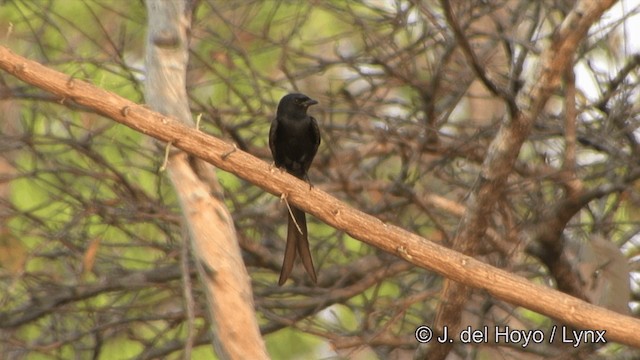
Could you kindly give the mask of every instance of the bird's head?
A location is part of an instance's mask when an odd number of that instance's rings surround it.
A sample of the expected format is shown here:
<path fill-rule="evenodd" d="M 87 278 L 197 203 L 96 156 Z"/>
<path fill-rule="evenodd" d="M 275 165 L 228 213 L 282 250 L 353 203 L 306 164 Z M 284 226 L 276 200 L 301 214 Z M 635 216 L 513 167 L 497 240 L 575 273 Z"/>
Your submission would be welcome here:
<path fill-rule="evenodd" d="M 301 93 L 292 93 L 287 95 L 286 95 L 280 100 L 277 111 L 278 114 L 305 114 L 309 106 L 313 105 L 318 104 L 318 102 Z"/>

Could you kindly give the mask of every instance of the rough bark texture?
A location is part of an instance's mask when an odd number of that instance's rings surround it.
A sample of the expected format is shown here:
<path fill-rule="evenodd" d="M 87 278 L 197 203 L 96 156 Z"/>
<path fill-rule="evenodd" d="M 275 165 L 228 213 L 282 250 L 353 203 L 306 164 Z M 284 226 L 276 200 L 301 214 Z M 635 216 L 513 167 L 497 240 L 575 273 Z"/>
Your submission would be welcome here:
<path fill-rule="evenodd" d="M 250 278 L 243 262 L 232 218 L 221 197 L 213 196 L 218 192 L 213 166 L 200 166 L 196 169 L 191 166 L 187 154 L 180 152 L 169 157 L 166 169 L 178 196 L 188 233 L 199 276 L 207 295 L 213 334 L 212 338 L 217 355 L 224 359 L 268 359 L 265 346 L 260 334 L 254 307 Z M 176 118 L 188 127 L 194 127 L 188 103 L 186 88 L 186 74 L 189 52 L 187 35 L 192 15 L 186 1 L 147 1 L 148 17 L 148 31 L 146 51 L 147 76 L 145 90 L 145 98 L 148 105 L 157 112 Z M 201 172 L 206 172 L 206 176 L 198 177 Z"/>
<path fill-rule="evenodd" d="M 465 214 L 460 222 L 459 229 L 453 242 L 453 248 L 465 254 L 474 255 L 478 246 L 482 242 L 488 227 L 490 217 L 501 194 L 500 189 L 504 186 L 512 170 L 523 143 L 529 134 L 534 123 L 544 108 L 551 95 L 559 87 L 560 82 L 568 67 L 572 66 L 576 49 L 585 37 L 589 28 L 615 1 L 611 0 L 605 1 L 586 0 L 577 2 L 573 9 L 559 26 L 551 43 L 541 56 L 536 77 L 531 77 L 532 81 L 526 84 L 522 99 L 517 99 L 520 104 L 529 104 L 521 107 L 505 119 L 491 144 L 474 188 L 468 200 Z M 469 289 L 461 283 L 452 283 L 450 277 L 445 284 L 436 320 L 436 327 L 440 329 L 446 325 L 452 333 L 458 333 L 461 328 L 461 316 L 464 305 L 469 297 Z M 441 346 L 437 346 L 434 352 L 429 354 L 429 358 L 444 359 L 453 347 L 453 343 L 447 343 Z M 448 0 L 442 0 L 443 7 L 448 15 L 449 22 L 452 23 L 451 7 Z M 457 27 L 453 26 L 455 33 Z"/>
<path fill-rule="evenodd" d="M 289 202 L 334 227 L 345 231 L 355 238 L 400 257 L 413 264 L 433 271 L 462 284 L 485 290 L 492 295 L 515 305 L 519 305 L 577 327 L 592 329 L 607 329 L 607 340 L 640 347 L 640 321 L 596 306 L 483 263 L 468 256 L 449 249 L 395 226 L 386 224 L 375 218 L 349 206 L 317 188 L 310 189 L 307 183 L 276 169 L 253 156 L 237 149 L 231 144 L 187 126 L 172 118 L 157 113 L 123 98 L 14 54 L 4 47 L 0 47 L 0 68 L 28 83 L 48 91 L 59 97 L 61 102 L 74 102 L 161 141 L 172 142 L 174 146 L 238 176 L 277 196 L 286 193 Z"/>

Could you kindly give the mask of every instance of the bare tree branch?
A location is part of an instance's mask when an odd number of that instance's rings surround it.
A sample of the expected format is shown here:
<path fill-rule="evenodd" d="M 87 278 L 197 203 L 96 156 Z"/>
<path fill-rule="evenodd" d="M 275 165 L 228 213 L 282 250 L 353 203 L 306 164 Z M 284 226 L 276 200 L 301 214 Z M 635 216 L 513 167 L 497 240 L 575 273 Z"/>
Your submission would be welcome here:
<path fill-rule="evenodd" d="M 517 305 L 523 306 L 577 327 L 597 329 L 607 329 L 607 340 L 640 347 L 640 339 L 636 336 L 640 329 L 640 321 L 587 303 L 483 263 L 470 257 L 443 247 L 393 225 L 389 225 L 371 216 L 352 208 L 317 188 L 310 190 L 307 183 L 274 168 L 250 155 L 234 148 L 230 144 L 186 126 L 174 119 L 151 111 L 130 101 L 82 81 L 71 79 L 66 75 L 14 54 L 6 48 L 0 47 L 0 68 L 28 83 L 51 92 L 64 99 L 86 106 L 116 121 L 162 141 L 172 142 L 175 146 L 218 167 L 250 182 L 275 195 L 286 193 L 290 202 L 334 227 L 345 231 L 355 238 L 400 257 L 413 264 L 434 271 L 460 283 L 486 290 L 494 296 Z"/>
<path fill-rule="evenodd" d="M 525 85 L 524 98 L 519 100 L 530 104 L 502 123 L 497 135 L 491 144 L 476 183 L 467 203 L 465 214 L 459 225 L 453 248 L 467 254 L 473 255 L 477 246 L 481 243 L 489 223 L 489 218 L 501 194 L 501 190 L 512 170 L 523 143 L 529 134 L 534 122 L 540 115 L 549 98 L 557 87 L 567 67 L 573 63 L 575 51 L 584 38 L 591 26 L 615 1 L 600 1 L 586 0 L 577 2 L 574 8 L 567 16 L 557 30 L 552 42 L 542 55 L 537 70 L 538 76 Z M 449 326 L 456 330 L 460 328 L 460 323 L 463 305 L 469 297 L 469 290 L 462 285 L 447 281 L 437 317 L 438 328 Z M 453 345 L 449 343 L 437 348 L 437 353 L 429 355 L 436 359 L 445 359 Z"/>
<path fill-rule="evenodd" d="M 209 306 L 208 310 L 212 321 L 212 339 L 218 356 L 225 359 L 268 359 L 266 348 L 260 335 L 249 276 L 244 265 L 231 216 L 222 198 L 213 196 L 214 190 L 198 177 L 184 153 L 172 156 L 166 169 L 178 195 L 190 237 L 191 245 L 200 279 L 204 286 Z M 145 89 L 145 99 L 152 108 L 161 113 L 178 119 L 192 129 L 195 123 L 191 118 L 186 89 L 186 83 L 189 42 L 187 36 L 191 20 L 191 9 L 186 7 L 186 2 L 147 1 L 148 16 L 147 69 L 147 79 Z M 215 184 L 214 170 L 211 166 L 201 167 L 197 171 L 210 174 L 204 178 Z"/>

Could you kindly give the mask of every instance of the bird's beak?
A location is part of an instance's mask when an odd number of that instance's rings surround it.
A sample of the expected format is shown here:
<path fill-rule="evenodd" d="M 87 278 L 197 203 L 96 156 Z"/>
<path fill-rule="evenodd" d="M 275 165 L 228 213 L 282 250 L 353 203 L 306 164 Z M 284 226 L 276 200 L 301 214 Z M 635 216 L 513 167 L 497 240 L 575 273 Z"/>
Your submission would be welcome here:
<path fill-rule="evenodd" d="M 318 104 L 318 101 L 311 99 L 307 99 L 309 100 L 306 100 L 303 104 L 308 107 L 312 105 Z"/>

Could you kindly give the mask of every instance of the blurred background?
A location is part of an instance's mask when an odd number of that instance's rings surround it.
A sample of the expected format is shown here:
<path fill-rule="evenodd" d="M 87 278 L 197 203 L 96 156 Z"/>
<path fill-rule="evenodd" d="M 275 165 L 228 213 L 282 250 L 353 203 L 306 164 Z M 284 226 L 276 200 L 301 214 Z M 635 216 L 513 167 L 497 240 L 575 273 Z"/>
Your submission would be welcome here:
<path fill-rule="evenodd" d="M 450 246 L 488 148 L 501 123 L 529 105 L 528 87 L 536 81 L 538 59 L 575 2 L 508 0 L 455 2 L 451 10 L 463 35 L 456 38 L 440 1 L 236 1 L 194 0 L 190 42 L 190 62 L 187 87 L 193 116 L 201 118 L 201 129 L 271 163 L 267 134 L 278 100 L 288 92 L 303 92 L 321 103 L 309 110 L 319 123 L 323 140 L 309 175 L 313 184 L 360 210 L 446 246 Z M 187 335 L 182 256 L 181 214 L 171 185 L 159 169 L 164 157 L 150 138 L 75 105 L 61 104 L 60 99 L 0 72 L 0 353 L 6 359 L 180 359 Z M 622 313 L 637 316 L 640 216 L 639 47 L 637 38 L 640 4 L 631 0 L 617 3 L 591 30 L 575 55 L 575 64 L 549 102 L 523 146 L 494 213 L 488 216 L 489 228 L 477 254 L 482 261 Z M 260 325 L 271 356 L 277 359 L 411 359 L 416 348 L 415 328 L 433 323 L 443 278 L 355 240 L 309 216 L 310 241 L 321 284 L 312 287 L 298 264 L 288 285 L 277 287 L 286 230 L 286 209 L 279 199 L 221 170 L 218 174 L 251 278 Z M 140 103 L 144 103 L 146 11 L 143 1 L 89 0 L 11 0 L 0 5 L 0 42 L 16 53 Z M 615 344 L 594 347 L 578 355 L 562 344 L 456 346 L 451 358 L 636 358 L 640 351 Z M 475 291 L 463 313 L 464 324 L 479 326 L 489 324 L 547 331 L 554 323 L 551 319 Z M 193 358 L 213 358 L 202 291 L 193 277 L 195 325 Z M 460 49 L 466 46 L 474 53 L 473 63 Z M 192 265 L 186 277 L 196 274 Z"/>

